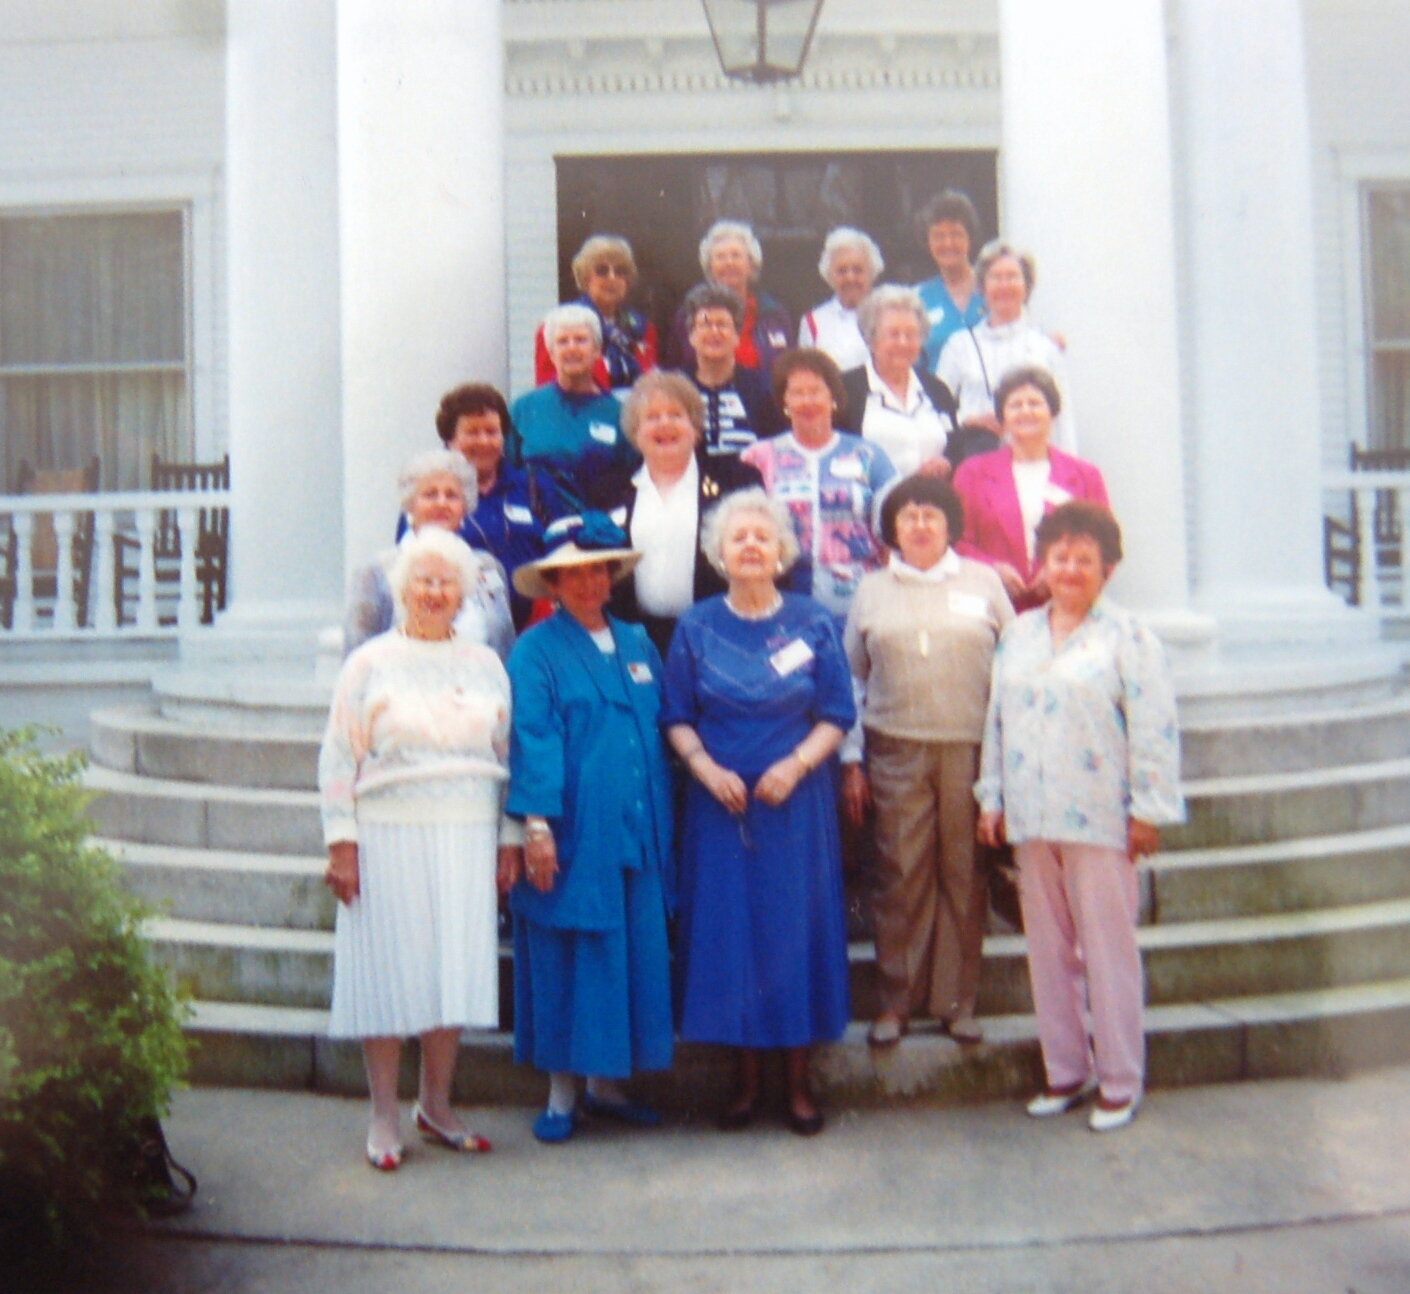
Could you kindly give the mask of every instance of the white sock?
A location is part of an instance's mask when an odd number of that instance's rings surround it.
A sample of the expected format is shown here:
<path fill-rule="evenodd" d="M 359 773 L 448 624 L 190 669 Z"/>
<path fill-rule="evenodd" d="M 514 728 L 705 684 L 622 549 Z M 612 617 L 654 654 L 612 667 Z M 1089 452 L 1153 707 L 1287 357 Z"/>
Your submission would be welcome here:
<path fill-rule="evenodd" d="M 578 1082 L 576 1076 L 570 1073 L 550 1073 L 550 1088 L 547 1108 L 552 1113 L 562 1115 L 571 1114 L 576 1107 Z"/>
<path fill-rule="evenodd" d="M 594 1099 L 610 1105 L 625 1105 L 629 1101 L 618 1080 L 590 1076 L 587 1080 L 587 1091 Z"/>

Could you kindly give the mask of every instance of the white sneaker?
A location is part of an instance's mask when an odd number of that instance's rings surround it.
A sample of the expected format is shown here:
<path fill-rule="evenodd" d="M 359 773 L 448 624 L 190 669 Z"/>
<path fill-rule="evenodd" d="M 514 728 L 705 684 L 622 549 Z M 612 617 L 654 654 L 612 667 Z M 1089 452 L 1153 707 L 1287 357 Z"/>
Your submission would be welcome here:
<path fill-rule="evenodd" d="M 1052 1117 L 1066 1113 L 1082 1104 L 1093 1096 L 1098 1088 L 1096 1078 L 1090 1078 L 1075 1090 L 1067 1093 L 1055 1093 L 1045 1090 L 1034 1097 L 1026 1104 L 1026 1112 L 1030 1117 L 1039 1118 Z"/>
<path fill-rule="evenodd" d="M 1117 1130 L 1129 1124 L 1135 1116 L 1141 1102 L 1139 1093 L 1121 1106 L 1113 1108 L 1105 1108 L 1098 1104 L 1093 1107 L 1088 1120 L 1088 1127 L 1095 1132 L 1107 1132 Z"/>

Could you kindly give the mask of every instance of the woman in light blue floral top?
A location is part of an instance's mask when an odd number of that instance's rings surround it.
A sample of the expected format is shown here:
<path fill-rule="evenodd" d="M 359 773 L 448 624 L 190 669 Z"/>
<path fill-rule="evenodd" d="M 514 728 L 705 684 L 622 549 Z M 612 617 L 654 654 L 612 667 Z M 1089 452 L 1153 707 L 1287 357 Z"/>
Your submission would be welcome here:
<path fill-rule="evenodd" d="M 1049 512 L 1037 529 L 1037 557 L 1053 595 L 1050 604 L 1021 615 L 1004 634 L 995 659 L 976 795 L 980 806 L 979 835 L 982 843 L 1015 845 L 1034 1006 L 1048 1085 L 1026 1107 L 1035 1118 L 1064 1113 L 1098 1094 L 1088 1125 L 1102 1132 L 1129 1124 L 1141 1100 L 1144 1070 L 1141 963 L 1136 938 L 1137 899 L 1136 862 L 1158 848 L 1158 825 L 1182 821 L 1179 740 L 1173 685 L 1161 643 L 1140 621 L 1100 595 L 1121 554 L 1120 528 L 1106 507 L 1074 500 Z M 1090 1008 L 1093 1053 L 1084 1008 Z"/>

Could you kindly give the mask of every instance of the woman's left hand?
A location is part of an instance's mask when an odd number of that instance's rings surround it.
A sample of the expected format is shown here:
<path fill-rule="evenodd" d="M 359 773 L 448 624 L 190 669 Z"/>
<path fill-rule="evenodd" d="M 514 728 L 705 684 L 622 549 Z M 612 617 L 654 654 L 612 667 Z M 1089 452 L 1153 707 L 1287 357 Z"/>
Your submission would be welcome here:
<path fill-rule="evenodd" d="M 502 896 L 507 894 L 523 874 L 524 864 L 524 853 L 522 845 L 499 845 L 496 877 L 497 891 Z"/>
<path fill-rule="evenodd" d="M 559 869 L 554 837 L 550 834 L 530 836 L 524 848 L 525 876 L 529 884 L 543 894 L 552 889 Z"/>
<path fill-rule="evenodd" d="M 1128 855 L 1133 863 L 1142 857 L 1151 855 L 1159 851 L 1159 830 L 1155 825 L 1133 817 L 1128 820 Z"/>
<path fill-rule="evenodd" d="M 766 805 L 777 807 L 786 801 L 801 780 L 805 772 L 802 762 L 796 755 L 791 754 L 767 768 L 754 787 L 754 797 Z"/>

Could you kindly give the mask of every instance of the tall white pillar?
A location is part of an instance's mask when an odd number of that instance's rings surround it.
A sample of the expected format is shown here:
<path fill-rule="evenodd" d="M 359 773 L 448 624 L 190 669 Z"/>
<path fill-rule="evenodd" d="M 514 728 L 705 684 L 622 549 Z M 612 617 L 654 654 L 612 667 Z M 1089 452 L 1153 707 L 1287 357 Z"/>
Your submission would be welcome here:
<path fill-rule="evenodd" d="M 481 380 L 504 386 L 506 375 L 503 171 L 503 60 L 499 2 L 435 0 L 393 5 L 384 0 L 340 0 L 338 7 L 339 236 L 342 268 L 341 327 L 344 549 L 349 566 L 362 563 L 390 542 L 396 515 L 395 481 L 400 465 L 413 451 L 437 447 L 433 418 L 442 393 L 460 381 Z"/>
<path fill-rule="evenodd" d="M 1158 623 L 1168 639 L 1190 646 L 1207 642 L 1213 624 L 1190 611 L 1177 314 L 1176 256 L 1164 18 L 1162 0 L 1068 0 L 1000 0 L 1000 43 L 1002 78 L 1001 226 L 1007 238 L 1033 251 L 1039 268 L 1035 300 L 1040 318 L 1065 334 L 1081 454 L 1102 468 L 1124 534 L 1126 557 L 1112 587 L 1117 597 Z"/>
<path fill-rule="evenodd" d="M 229 293 L 228 367 L 231 470 L 231 604 L 215 634 L 195 635 L 182 649 L 192 655 L 258 659 L 282 652 L 310 654 L 318 626 L 337 618 L 343 590 L 340 416 L 339 278 L 335 26 L 336 0 L 227 0 L 226 246 Z"/>
<path fill-rule="evenodd" d="M 1187 231 L 1191 401 L 1197 507 L 1197 604 L 1218 615 L 1223 637 L 1316 642 L 1331 634 L 1363 631 L 1366 619 L 1351 613 L 1323 587 L 1318 368 L 1310 150 L 1302 12 L 1299 0 L 1178 0 L 1172 13 Z"/>

